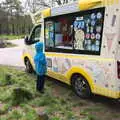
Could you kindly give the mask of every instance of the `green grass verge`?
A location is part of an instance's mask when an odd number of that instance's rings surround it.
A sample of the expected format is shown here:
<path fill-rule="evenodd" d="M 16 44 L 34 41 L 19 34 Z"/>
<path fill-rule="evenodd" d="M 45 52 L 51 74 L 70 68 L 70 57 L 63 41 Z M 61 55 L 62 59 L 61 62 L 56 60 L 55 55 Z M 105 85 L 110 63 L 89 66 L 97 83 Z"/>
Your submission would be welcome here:
<path fill-rule="evenodd" d="M 85 100 L 81 99 L 75 95 L 75 94 L 71 89 L 71 88 L 65 85 L 60 83 L 53 80 L 51 81 L 48 77 L 45 83 L 45 93 L 43 94 L 36 92 L 36 85 L 35 87 L 36 81 L 36 76 L 33 74 L 28 74 L 18 69 L 9 67 L 1 66 L 0 67 L 0 120 L 39 120 L 38 117 L 37 112 L 40 111 L 44 112 L 49 116 L 50 120 L 119 120 L 120 118 L 120 109 L 114 107 L 105 103 L 106 102 L 94 102 L 91 100 Z M 19 95 L 15 94 L 14 90 L 16 90 L 21 89 L 19 93 Z M 26 91 L 24 92 L 21 91 Z"/>
<path fill-rule="evenodd" d="M 15 40 L 20 39 L 25 37 L 25 35 L 0 35 L 0 39 L 7 40 Z"/>

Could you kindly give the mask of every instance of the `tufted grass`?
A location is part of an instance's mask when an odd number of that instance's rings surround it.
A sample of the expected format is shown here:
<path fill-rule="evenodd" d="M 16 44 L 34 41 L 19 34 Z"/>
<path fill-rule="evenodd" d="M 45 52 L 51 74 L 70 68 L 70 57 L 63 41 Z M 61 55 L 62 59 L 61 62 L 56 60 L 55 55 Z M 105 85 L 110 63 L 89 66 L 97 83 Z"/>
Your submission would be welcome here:
<path fill-rule="evenodd" d="M 40 112 L 44 112 L 49 116 L 50 120 L 119 120 L 120 118 L 120 104 L 117 102 L 113 102 L 115 101 L 102 97 L 98 96 L 91 99 L 84 100 L 75 95 L 75 94 L 71 89 L 71 87 L 52 79 L 47 77 L 46 79 L 45 86 L 45 93 L 43 94 L 37 92 L 36 89 L 36 75 L 34 74 L 28 74 L 24 72 L 24 71 L 17 68 L 10 67 L 4 66 L 0 66 L 0 120 L 18 120 L 16 119 L 23 120 L 38 120 L 38 117 L 37 112 L 42 111 Z M 21 89 L 20 95 L 19 96 L 15 96 L 14 90 L 17 89 Z M 26 96 L 30 96 L 30 98 L 28 97 Z"/>

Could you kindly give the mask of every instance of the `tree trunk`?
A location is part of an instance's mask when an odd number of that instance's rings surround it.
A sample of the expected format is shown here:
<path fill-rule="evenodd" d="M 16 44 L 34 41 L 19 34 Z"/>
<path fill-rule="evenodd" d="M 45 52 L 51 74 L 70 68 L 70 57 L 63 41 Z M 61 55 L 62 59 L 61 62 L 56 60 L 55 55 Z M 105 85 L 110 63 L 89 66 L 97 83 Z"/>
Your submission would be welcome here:
<path fill-rule="evenodd" d="M 1 30 L 2 26 L 0 23 L 0 34 L 2 34 L 2 28 Z"/>
<path fill-rule="evenodd" d="M 12 23 L 12 34 L 15 34 L 14 27 L 14 23 Z"/>

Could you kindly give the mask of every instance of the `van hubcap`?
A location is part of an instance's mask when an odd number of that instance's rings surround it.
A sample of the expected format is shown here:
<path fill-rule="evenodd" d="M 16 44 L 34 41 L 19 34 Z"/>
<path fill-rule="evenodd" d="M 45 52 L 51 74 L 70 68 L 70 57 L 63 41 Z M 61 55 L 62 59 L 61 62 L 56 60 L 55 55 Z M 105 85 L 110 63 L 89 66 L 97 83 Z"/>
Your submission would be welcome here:
<path fill-rule="evenodd" d="M 86 93 L 87 93 L 87 86 L 84 80 L 84 79 L 79 77 L 79 79 L 78 77 L 75 81 L 75 89 L 79 95 Z"/>

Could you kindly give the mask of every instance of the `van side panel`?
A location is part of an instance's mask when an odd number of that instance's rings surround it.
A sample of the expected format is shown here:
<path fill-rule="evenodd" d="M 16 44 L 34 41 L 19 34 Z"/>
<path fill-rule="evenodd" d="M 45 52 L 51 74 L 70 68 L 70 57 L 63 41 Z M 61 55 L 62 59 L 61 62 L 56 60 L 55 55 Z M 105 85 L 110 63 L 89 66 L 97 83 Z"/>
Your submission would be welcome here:
<path fill-rule="evenodd" d="M 118 87 L 116 87 L 116 82 L 117 80 L 115 79 L 116 73 L 114 72 L 116 68 L 115 67 L 115 59 L 111 59 L 103 58 L 92 56 L 93 57 L 75 55 L 71 55 L 56 53 L 46 53 L 47 59 L 49 61 L 48 64 L 48 69 L 49 73 L 48 73 L 51 77 L 56 76 L 54 77 L 68 84 L 71 84 L 71 78 L 74 73 L 78 73 L 84 76 L 88 82 L 93 93 L 94 93 L 110 97 L 114 98 L 118 98 L 120 97 L 119 94 L 120 93 Z M 51 70 L 52 72 L 52 73 L 50 72 Z"/>

